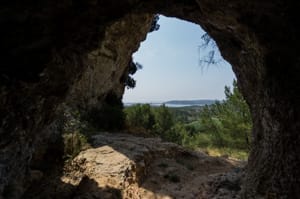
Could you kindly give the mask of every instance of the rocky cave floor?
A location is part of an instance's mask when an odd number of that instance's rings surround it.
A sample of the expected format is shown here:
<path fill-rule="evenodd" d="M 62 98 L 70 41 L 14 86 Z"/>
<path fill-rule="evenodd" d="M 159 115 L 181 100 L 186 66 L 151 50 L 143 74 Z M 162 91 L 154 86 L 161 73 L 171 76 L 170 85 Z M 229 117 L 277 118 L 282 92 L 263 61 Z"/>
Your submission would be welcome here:
<path fill-rule="evenodd" d="M 157 138 L 146 138 L 138 137 L 126 134 L 108 133 L 100 133 L 93 137 L 92 148 L 83 151 L 64 167 L 63 174 L 53 174 L 50 178 L 37 181 L 36 185 L 30 188 L 25 195 L 25 198 L 41 198 L 45 199 L 62 198 L 86 199 L 99 198 L 107 199 L 120 198 L 147 199 L 177 199 L 181 198 L 190 199 L 201 198 L 208 199 L 213 198 L 220 199 L 239 198 L 239 193 L 241 189 L 241 182 L 243 177 L 245 162 L 224 158 L 209 156 L 202 152 L 190 151 L 172 143 L 163 142 Z"/>

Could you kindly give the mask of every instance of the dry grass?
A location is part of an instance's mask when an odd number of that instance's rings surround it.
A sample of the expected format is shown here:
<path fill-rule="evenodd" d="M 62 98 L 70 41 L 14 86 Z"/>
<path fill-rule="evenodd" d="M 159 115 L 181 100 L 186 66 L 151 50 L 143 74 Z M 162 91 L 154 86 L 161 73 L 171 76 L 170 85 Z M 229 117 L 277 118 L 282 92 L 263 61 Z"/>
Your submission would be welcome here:
<path fill-rule="evenodd" d="M 205 151 L 208 155 L 218 157 L 222 157 L 231 158 L 239 160 L 243 160 L 244 161 L 248 159 L 248 157 L 249 153 L 247 151 L 235 149 L 227 148 L 223 148 L 207 147 L 208 148 L 203 148 L 199 150 Z"/>

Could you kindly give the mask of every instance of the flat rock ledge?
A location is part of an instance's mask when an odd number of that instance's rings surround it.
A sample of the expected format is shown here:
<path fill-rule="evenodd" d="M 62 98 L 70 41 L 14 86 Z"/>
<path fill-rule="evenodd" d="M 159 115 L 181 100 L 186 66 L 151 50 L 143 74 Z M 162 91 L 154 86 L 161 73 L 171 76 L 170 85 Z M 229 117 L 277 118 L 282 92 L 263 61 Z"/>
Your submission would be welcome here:
<path fill-rule="evenodd" d="M 158 138 L 149 138 L 137 137 L 125 134 L 101 133 L 93 137 L 93 148 L 81 152 L 65 169 L 65 174 L 61 178 L 62 182 L 76 188 L 71 197 L 76 199 L 83 198 L 119 198 L 148 199 L 160 199 L 183 198 L 187 199 L 202 198 L 239 198 L 238 194 L 241 189 L 242 168 L 239 167 L 240 162 L 221 158 L 212 157 L 200 152 L 193 152 L 183 148 L 173 143 L 163 142 Z"/>

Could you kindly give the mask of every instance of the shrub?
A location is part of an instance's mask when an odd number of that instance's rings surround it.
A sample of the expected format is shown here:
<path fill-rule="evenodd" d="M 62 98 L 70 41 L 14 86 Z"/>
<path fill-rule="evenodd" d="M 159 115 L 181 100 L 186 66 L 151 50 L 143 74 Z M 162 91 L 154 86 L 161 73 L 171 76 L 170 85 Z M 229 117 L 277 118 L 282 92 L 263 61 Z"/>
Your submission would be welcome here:
<path fill-rule="evenodd" d="M 229 147 L 239 149 L 248 149 L 249 147 L 251 128 L 252 130 L 252 122 L 250 112 L 248 106 L 243 98 L 241 94 L 238 90 L 236 80 L 233 83 L 233 91 L 231 91 L 229 87 L 226 86 L 225 89 L 226 100 L 222 102 L 218 102 L 212 105 L 204 107 L 201 113 L 200 118 L 201 123 L 204 129 L 204 133 L 211 134 L 212 144 L 217 147 Z"/>
<path fill-rule="evenodd" d="M 73 132 L 71 133 L 66 133 L 63 135 L 64 143 L 64 158 L 73 158 L 77 155 L 83 150 L 89 147 L 86 136 L 78 132 Z"/>
<path fill-rule="evenodd" d="M 126 118 L 126 122 L 128 126 L 138 127 L 143 128 L 148 130 L 152 130 L 155 123 L 155 117 L 152 109 L 149 104 L 145 104 L 141 105 L 142 104 L 139 104 L 126 108 L 125 112 Z"/>
<path fill-rule="evenodd" d="M 62 126 L 62 133 L 63 155 L 63 159 L 67 159 L 75 157 L 78 153 L 85 149 L 89 147 L 89 145 L 87 139 L 87 135 L 83 134 L 83 132 L 88 132 L 85 130 L 89 129 L 89 125 L 86 121 L 82 120 L 80 112 L 77 110 L 75 110 L 70 107 L 65 105 L 64 108 L 64 114 L 60 121 Z"/>
<path fill-rule="evenodd" d="M 158 135 L 165 139 L 168 139 L 170 134 L 170 131 L 174 124 L 174 118 L 168 107 L 167 109 L 167 107 L 164 104 L 159 107 L 155 109 L 155 119 L 154 132 Z"/>

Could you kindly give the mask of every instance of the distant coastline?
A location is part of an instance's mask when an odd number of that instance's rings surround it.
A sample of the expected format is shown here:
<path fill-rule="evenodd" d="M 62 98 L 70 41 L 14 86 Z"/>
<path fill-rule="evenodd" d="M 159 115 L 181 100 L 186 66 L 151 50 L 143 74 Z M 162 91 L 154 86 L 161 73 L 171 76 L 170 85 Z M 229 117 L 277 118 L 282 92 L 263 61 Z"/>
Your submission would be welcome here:
<path fill-rule="evenodd" d="M 174 100 L 163 102 L 166 104 L 180 104 L 195 105 L 209 105 L 214 103 L 218 100 L 202 99 L 200 100 Z"/>
<path fill-rule="evenodd" d="M 131 106 L 137 104 L 149 104 L 152 106 L 160 106 L 164 104 L 168 107 L 181 107 L 198 106 L 202 106 L 209 105 L 214 103 L 219 100 L 202 99 L 200 100 L 173 100 L 162 102 L 145 102 L 141 103 L 137 102 L 124 102 L 124 106 Z"/>

